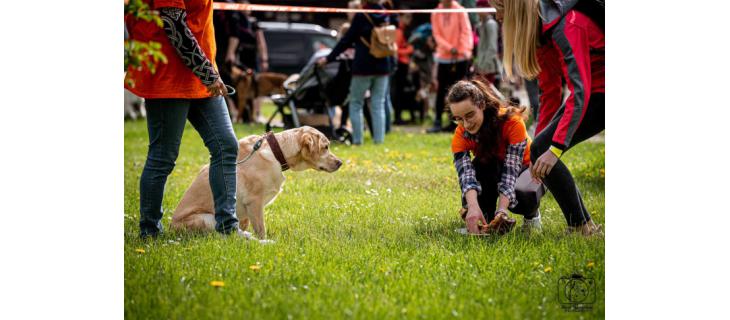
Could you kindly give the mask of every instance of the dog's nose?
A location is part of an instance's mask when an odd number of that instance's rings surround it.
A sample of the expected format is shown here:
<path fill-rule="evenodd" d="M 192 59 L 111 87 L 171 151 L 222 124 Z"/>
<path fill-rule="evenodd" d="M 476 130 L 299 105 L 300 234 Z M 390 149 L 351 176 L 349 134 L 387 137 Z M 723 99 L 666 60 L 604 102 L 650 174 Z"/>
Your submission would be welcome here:
<path fill-rule="evenodd" d="M 343 163 L 341 160 L 337 159 L 336 162 L 337 169 L 338 168 L 340 168 Z"/>

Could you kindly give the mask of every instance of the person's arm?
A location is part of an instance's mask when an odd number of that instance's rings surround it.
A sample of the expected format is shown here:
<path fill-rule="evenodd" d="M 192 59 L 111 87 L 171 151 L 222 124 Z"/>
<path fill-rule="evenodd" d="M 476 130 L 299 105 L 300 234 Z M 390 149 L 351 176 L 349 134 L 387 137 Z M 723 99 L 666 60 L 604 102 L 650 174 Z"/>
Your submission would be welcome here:
<path fill-rule="evenodd" d="M 268 71 L 269 66 L 267 45 L 264 34 L 263 30 L 259 29 L 256 33 L 258 47 L 261 64 L 261 71 L 264 72 Z"/>
<path fill-rule="evenodd" d="M 442 14 L 438 13 L 433 13 L 431 16 L 432 31 L 432 35 L 436 43 L 436 48 L 440 47 L 446 50 L 450 50 L 455 47 L 448 40 L 448 35 L 444 35 L 443 32 L 442 27 L 440 23 L 440 19 Z"/>
<path fill-rule="evenodd" d="M 231 36 L 228 40 L 228 44 L 226 56 L 226 62 L 231 64 L 235 62 L 236 60 L 236 52 L 240 42 L 239 38 Z"/>
<path fill-rule="evenodd" d="M 351 47 L 355 39 L 359 32 L 359 29 L 362 27 L 363 19 L 367 19 L 363 15 L 363 13 L 359 13 L 354 16 L 351 25 L 347 32 L 341 38 L 326 58 L 326 62 L 331 62 L 335 60 L 339 55 L 347 49 Z"/>
<path fill-rule="evenodd" d="M 398 45 L 398 53 L 401 54 L 410 55 L 413 53 L 414 49 L 412 45 L 406 41 L 403 31 L 399 29 L 396 34 L 396 42 Z"/>
<path fill-rule="evenodd" d="M 218 73 L 209 59 L 203 51 L 187 25 L 186 20 L 186 12 L 183 8 L 167 7 L 159 8 L 161 18 L 163 22 L 163 28 L 171 44 L 175 49 L 182 61 L 200 80 L 205 86 L 210 86 L 216 83 L 220 78 Z"/>
<path fill-rule="evenodd" d="M 570 144 L 574 134 L 580 125 L 590 99 L 591 85 L 591 72 L 590 49 L 586 30 L 571 23 L 566 23 L 569 19 L 565 17 L 555 27 L 552 37 L 561 53 L 568 73 L 566 79 L 570 93 L 564 105 L 564 111 L 552 139 L 552 146 L 564 151 Z"/>
<path fill-rule="evenodd" d="M 462 193 L 462 203 L 468 205 L 477 204 L 475 203 L 471 203 L 466 196 L 469 191 L 472 190 L 476 191 L 476 194 L 481 194 L 482 189 L 480 184 L 477 180 L 475 171 L 471 159 L 469 151 L 455 152 L 453 161 L 457 172 Z"/>
<path fill-rule="evenodd" d="M 478 195 L 481 194 L 482 189 L 480 184 L 476 178 L 476 172 L 472 164 L 469 151 L 454 152 L 454 165 L 457 172 L 462 193 L 462 207 L 467 208 L 467 214 L 466 218 L 467 228 L 470 233 L 478 233 L 477 221 L 482 221 L 485 226 L 487 224 L 480 207 L 478 203 Z"/>
<path fill-rule="evenodd" d="M 467 208 L 467 214 L 465 218 L 468 229 L 470 233 L 479 233 L 478 221 L 482 221 L 485 226 L 487 224 L 478 202 L 478 196 L 482 190 L 480 183 L 476 178 L 476 172 L 471 161 L 470 150 L 475 149 L 475 143 L 464 136 L 464 128 L 458 125 L 452 138 L 451 146 L 451 150 L 454 156 L 454 164 L 459 180 L 462 197 L 462 208 Z"/>
<path fill-rule="evenodd" d="M 472 29 L 468 14 L 466 12 L 462 12 L 459 16 L 460 18 L 459 39 L 460 43 L 459 47 L 464 51 L 457 54 L 464 55 L 464 57 L 471 57 L 474 42 Z"/>
<path fill-rule="evenodd" d="M 503 210 L 514 208 L 518 203 L 515 191 L 515 184 L 519 175 L 522 170 L 523 161 L 528 142 L 528 136 L 525 124 L 522 119 L 515 116 L 505 123 L 507 148 L 506 149 L 504 163 L 500 181 L 497 186 L 499 193 L 499 200 L 498 209 Z"/>
<path fill-rule="evenodd" d="M 494 62 L 497 67 L 498 59 L 498 28 L 499 28 L 498 24 L 495 20 L 491 19 L 485 22 L 486 32 L 486 39 L 480 39 L 480 41 L 486 41 L 486 55 L 484 55 L 490 59 L 494 59 L 490 62 Z"/>
<path fill-rule="evenodd" d="M 520 142 L 509 144 L 507 148 L 504 163 L 504 167 L 498 187 L 499 193 L 500 194 L 499 209 L 505 210 L 508 208 L 514 208 L 518 202 L 516 198 L 515 185 L 517 179 L 521 171 L 524 154 L 527 144 L 527 139 Z"/>
<path fill-rule="evenodd" d="M 431 64 L 431 74 L 432 76 L 431 83 L 435 90 L 436 89 L 437 89 L 439 84 L 438 83 L 438 63 L 435 62 Z M 436 53 L 431 53 L 434 54 Z"/>
<path fill-rule="evenodd" d="M 237 50 L 240 43 L 240 36 L 238 28 L 240 21 L 240 13 L 238 12 L 225 11 L 223 14 L 225 21 L 224 26 L 225 30 L 225 34 L 229 35 L 227 49 L 225 57 L 225 62 L 231 64 L 235 63 L 237 59 Z"/>
<path fill-rule="evenodd" d="M 560 58 L 559 53 L 553 43 L 548 43 L 539 48 L 537 54 L 538 62 L 541 70 L 538 76 L 539 98 L 539 107 L 537 118 L 537 126 L 535 134 L 539 134 L 547 125 L 561 105 L 562 99 L 562 70 L 559 60 Z"/>

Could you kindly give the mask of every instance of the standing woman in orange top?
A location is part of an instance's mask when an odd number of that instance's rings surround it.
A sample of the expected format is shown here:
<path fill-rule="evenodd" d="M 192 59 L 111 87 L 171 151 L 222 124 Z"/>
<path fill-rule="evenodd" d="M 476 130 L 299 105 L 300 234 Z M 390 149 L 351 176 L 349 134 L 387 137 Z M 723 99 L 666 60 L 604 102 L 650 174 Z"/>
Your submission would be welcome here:
<path fill-rule="evenodd" d="M 603 1 L 592 0 L 490 0 L 497 11 L 497 19 L 503 21 L 504 65 L 507 75 L 511 76 L 513 68 L 527 79 L 537 78 L 541 93 L 536 137 L 532 145 L 532 176 L 544 183 L 554 196 L 562 211 L 571 230 L 587 236 L 600 232 L 600 227 L 593 222 L 569 169 L 560 160 L 562 154 L 579 143 L 603 131 L 605 127 L 605 102 L 604 57 L 605 39 L 603 29 Z M 561 94 L 562 79 L 566 81 L 570 93 L 564 103 Z"/>
<path fill-rule="evenodd" d="M 530 166 L 530 153 L 529 138 L 521 114 L 525 109 L 508 106 L 499 100 L 482 81 L 474 80 L 461 80 L 452 86 L 446 98 L 454 120 L 458 124 L 452 140 L 452 151 L 462 193 L 462 206 L 467 209 L 466 222 L 469 233 L 479 233 L 477 225 L 480 220 L 485 224 L 499 215 L 509 216 L 507 210 L 524 216 L 523 229 L 541 229 L 539 204 L 527 199 L 518 199 L 515 189 L 515 184 L 518 176 Z M 473 152 L 474 158 L 470 159 Z"/>
<path fill-rule="evenodd" d="M 126 76 L 134 82 L 134 86 L 124 85 L 128 90 L 146 99 L 147 123 L 149 138 L 148 154 L 140 180 L 140 234 L 142 238 L 155 237 L 163 231 L 161 220 L 163 214 L 162 201 L 167 178 L 175 166 L 185 125 L 187 119 L 199 133 L 210 152 L 210 183 L 214 200 L 216 229 L 220 233 L 239 233 L 238 222 L 235 209 L 236 171 L 236 160 L 238 152 L 238 144 L 223 96 L 228 93 L 214 62 L 216 51 L 213 23 L 213 0 L 148 0 L 152 9 L 159 11 L 163 24 L 163 29 L 152 22 L 139 20 L 130 15 L 124 18 L 130 33 L 130 38 L 141 42 L 155 41 L 161 44 L 161 49 L 168 60 L 168 64 L 158 64 L 156 73 L 152 74 L 146 68 L 136 69 L 130 67 Z"/>

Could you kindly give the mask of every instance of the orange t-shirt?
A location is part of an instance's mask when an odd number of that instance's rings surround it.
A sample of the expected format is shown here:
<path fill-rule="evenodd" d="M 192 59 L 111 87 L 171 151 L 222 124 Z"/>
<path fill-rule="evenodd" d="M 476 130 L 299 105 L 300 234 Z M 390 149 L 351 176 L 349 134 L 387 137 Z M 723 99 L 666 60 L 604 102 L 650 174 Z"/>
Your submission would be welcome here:
<path fill-rule="evenodd" d="M 175 49 L 171 44 L 163 28 L 159 27 L 154 23 L 136 19 L 129 14 L 125 19 L 131 40 L 144 42 L 153 41 L 160 43 L 162 52 L 168 60 L 167 64 L 160 62 L 156 64 L 156 74 L 151 74 L 147 68 L 143 67 L 139 70 L 128 68 L 126 76 L 134 80 L 134 87 L 128 86 L 125 80 L 125 88 L 137 95 L 144 98 L 185 98 L 190 99 L 211 97 L 206 87 L 182 61 Z M 152 9 L 158 9 L 164 7 L 172 7 L 185 9 L 187 15 L 186 22 L 207 58 L 215 65 L 216 48 L 213 23 L 213 0 L 143 0 L 147 3 L 153 2 Z"/>
<path fill-rule="evenodd" d="M 527 145 L 524 152 L 523 161 L 523 165 L 529 165 L 530 161 L 530 145 L 531 141 L 527 133 L 524 122 L 520 116 L 516 115 L 511 117 L 503 123 L 502 130 L 502 138 L 498 147 L 498 155 L 500 160 L 504 161 L 508 144 L 514 144 L 522 142 L 527 138 Z M 465 138 L 464 135 L 465 129 L 460 123 L 456 129 L 452 139 L 451 148 L 453 153 L 470 151 L 474 154 L 478 145 L 476 141 Z"/>

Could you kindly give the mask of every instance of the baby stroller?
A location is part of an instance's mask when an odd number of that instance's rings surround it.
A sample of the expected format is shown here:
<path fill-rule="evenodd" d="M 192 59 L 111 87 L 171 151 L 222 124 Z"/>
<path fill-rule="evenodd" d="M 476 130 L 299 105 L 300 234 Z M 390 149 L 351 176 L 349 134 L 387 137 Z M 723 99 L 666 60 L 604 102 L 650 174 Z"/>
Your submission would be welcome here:
<path fill-rule="evenodd" d="M 342 126 L 336 128 L 333 119 L 336 114 L 335 107 L 339 105 L 345 108 L 351 77 L 349 60 L 339 59 L 322 67 L 317 66 L 316 61 L 321 57 L 326 57 L 331 50 L 323 48 L 315 53 L 302 70 L 298 77 L 292 76 L 284 82 L 285 94 L 272 95 L 271 98 L 276 107 L 275 111 L 268 120 L 266 124 L 266 130 L 270 131 L 273 127 L 272 122 L 277 115 L 281 114 L 283 119 L 283 129 L 297 128 L 303 125 L 310 125 L 323 133 L 331 140 L 347 144 L 352 144 L 351 133 Z M 305 112 L 309 114 L 325 115 L 327 119 L 326 123 L 309 124 L 300 122 L 300 112 Z"/>

